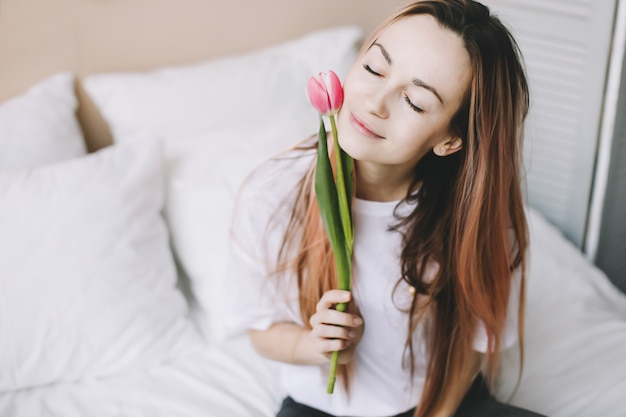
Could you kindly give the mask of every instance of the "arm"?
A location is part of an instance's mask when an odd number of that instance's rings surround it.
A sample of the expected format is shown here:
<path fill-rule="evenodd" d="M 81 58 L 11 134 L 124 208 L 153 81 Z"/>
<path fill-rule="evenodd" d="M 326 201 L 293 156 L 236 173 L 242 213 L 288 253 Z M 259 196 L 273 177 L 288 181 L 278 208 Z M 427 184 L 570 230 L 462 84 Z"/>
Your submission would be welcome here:
<path fill-rule="evenodd" d="M 452 417 L 454 415 L 480 370 L 483 354 L 479 352 L 474 352 L 471 358 L 471 364 L 465 368 L 466 370 L 456 383 L 453 384 L 453 388 L 450 393 L 449 397 L 446 398 L 439 408 L 432 413 L 432 417 Z"/>
<path fill-rule="evenodd" d="M 358 315 L 336 311 L 334 307 L 337 303 L 349 301 L 351 297 L 349 292 L 337 290 L 331 290 L 324 294 L 317 305 L 316 312 L 310 319 L 311 328 L 309 329 L 294 323 L 276 323 L 266 330 L 249 330 L 248 333 L 254 347 L 259 354 L 270 359 L 293 364 L 306 365 L 319 365 L 329 363 L 331 353 L 336 350 L 340 351 L 339 364 L 347 364 L 352 360 L 354 349 L 360 340 L 363 333 L 363 320 Z"/>

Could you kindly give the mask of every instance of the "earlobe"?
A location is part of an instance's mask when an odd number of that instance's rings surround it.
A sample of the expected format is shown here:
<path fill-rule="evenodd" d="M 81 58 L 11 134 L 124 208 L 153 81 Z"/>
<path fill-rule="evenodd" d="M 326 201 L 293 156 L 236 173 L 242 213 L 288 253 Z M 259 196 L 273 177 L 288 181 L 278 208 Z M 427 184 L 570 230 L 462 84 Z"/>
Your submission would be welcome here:
<path fill-rule="evenodd" d="M 461 138 L 455 137 L 448 140 L 437 145 L 433 149 L 434 153 L 439 156 L 445 156 L 450 155 L 462 149 L 463 142 Z"/>
<path fill-rule="evenodd" d="M 433 147 L 433 151 L 436 155 L 441 156 L 445 156 L 447 151 L 447 146 L 445 145 L 440 145 Z"/>

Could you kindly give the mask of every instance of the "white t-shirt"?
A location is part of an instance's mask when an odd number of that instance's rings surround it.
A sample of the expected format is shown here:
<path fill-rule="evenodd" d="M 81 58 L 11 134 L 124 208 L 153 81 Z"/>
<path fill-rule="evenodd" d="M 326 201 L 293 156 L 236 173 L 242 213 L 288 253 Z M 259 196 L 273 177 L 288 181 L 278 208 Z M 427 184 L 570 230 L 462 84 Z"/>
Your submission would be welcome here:
<path fill-rule="evenodd" d="M 397 220 L 393 215 L 396 205 L 401 212 L 412 208 L 395 202 L 371 202 L 357 199 L 353 204 L 354 239 L 352 295 L 359 308 L 365 324 L 363 337 L 355 351 L 354 369 L 349 397 L 338 379 L 332 396 L 326 392 L 329 371 L 328 366 L 308 366 L 281 364 L 281 382 L 286 393 L 299 402 L 333 415 L 368 416 L 390 416 L 407 411 L 418 404 L 424 382 L 427 360 L 420 327 L 414 335 L 415 373 L 411 381 L 408 361 L 404 361 L 408 316 L 404 311 L 410 306 L 411 298 L 408 285 L 403 281 L 397 286 L 401 273 L 400 266 L 401 234 L 388 230 Z M 311 151 L 304 156 L 294 157 L 294 152 L 267 162 L 257 169 L 247 181 L 240 192 L 233 225 L 232 261 L 228 278 L 230 292 L 236 302 L 226 318 L 228 327 L 239 330 L 250 329 L 265 330 L 276 322 L 292 322 L 303 324 L 299 314 L 297 286 L 294 279 L 284 276 L 269 275 L 281 244 L 284 231 L 293 207 L 296 186 L 306 170 L 314 161 L 315 152 Z M 510 347 L 517 339 L 517 305 L 515 296 L 510 304 L 503 344 Z M 474 347 L 479 351 L 486 351 L 486 334 L 480 325 Z M 275 222 L 268 230 L 271 219 Z"/>

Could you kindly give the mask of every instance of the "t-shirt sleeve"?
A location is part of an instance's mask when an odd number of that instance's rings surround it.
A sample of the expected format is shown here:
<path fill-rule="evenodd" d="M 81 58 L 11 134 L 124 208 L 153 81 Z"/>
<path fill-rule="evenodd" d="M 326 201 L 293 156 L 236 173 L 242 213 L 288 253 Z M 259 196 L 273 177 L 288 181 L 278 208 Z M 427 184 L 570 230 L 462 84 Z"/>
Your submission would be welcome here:
<path fill-rule="evenodd" d="M 275 322 L 298 321 L 297 308 L 293 307 L 294 291 L 274 273 L 277 257 L 277 252 L 281 245 L 284 226 L 275 222 L 276 218 L 284 218 L 276 210 L 289 210 L 288 205 L 281 194 L 275 190 L 267 189 L 266 184 L 271 183 L 269 176 L 274 171 L 266 169 L 244 183 L 238 195 L 232 220 L 229 253 L 229 263 L 225 285 L 224 320 L 226 335 L 231 336 L 249 329 L 266 330 Z"/>

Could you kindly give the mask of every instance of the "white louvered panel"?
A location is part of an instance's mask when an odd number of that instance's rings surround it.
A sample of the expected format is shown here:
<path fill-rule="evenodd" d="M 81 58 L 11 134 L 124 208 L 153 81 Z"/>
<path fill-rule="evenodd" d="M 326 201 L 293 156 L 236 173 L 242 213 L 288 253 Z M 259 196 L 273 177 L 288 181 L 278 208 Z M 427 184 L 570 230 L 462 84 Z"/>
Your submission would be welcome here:
<path fill-rule="evenodd" d="M 622 67 L 622 74 L 619 103 L 617 109 L 616 127 L 613 142 L 607 187 L 603 213 L 602 224 L 597 255 L 597 264 L 603 269 L 616 285 L 626 292 L 626 163 L 626 57 Z"/>
<path fill-rule="evenodd" d="M 534 10 L 543 13 L 547 12 L 579 18 L 583 19 L 587 19 L 591 12 L 591 4 L 593 0 L 555 0 L 551 1 L 539 0 L 509 0 L 505 3 L 528 10 Z"/>
<path fill-rule="evenodd" d="M 545 215 L 547 219 L 561 229 L 568 238 L 580 247 L 583 242 L 591 190 L 607 63 L 609 54 L 612 24 L 616 0 L 486 0 L 485 2 L 512 31 L 521 48 L 527 67 L 531 93 L 531 110 L 528 118 L 525 142 L 525 159 L 529 203 Z"/>
<path fill-rule="evenodd" d="M 581 242 L 585 221 L 587 200 L 578 192 L 581 185 L 590 190 L 593 165 L 593 154 L 588 155 L 588 160 L 583 161 L 586 178 L 571 181 L 582 174 L 579 159 L 580 146 L 576 143 L 582 141 L 580 134 L 584 120 L 581 116 L 585 111 L 583 93 L 579 87 L 585 83 L 584 44 L 572 39 L 565 40 L 560 37 L 563 33 L 549 34 L 520 30 L 518 37 L 528 68 L 532 105 L 529 120 L 529 133 L 526 139 L 526 163 L 528 170 L 529 203 L 543 213 L 551 221 L 560 227 L 568 237 L 578 244 Z M 589 149 L 595 148 L 595 142 L 588 141 Z M 577 207 L 577 213 L 572 212 L 572 207 Z M 595 139 L 595 135 L 589 138 Z"/>

